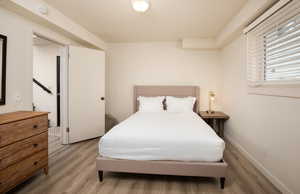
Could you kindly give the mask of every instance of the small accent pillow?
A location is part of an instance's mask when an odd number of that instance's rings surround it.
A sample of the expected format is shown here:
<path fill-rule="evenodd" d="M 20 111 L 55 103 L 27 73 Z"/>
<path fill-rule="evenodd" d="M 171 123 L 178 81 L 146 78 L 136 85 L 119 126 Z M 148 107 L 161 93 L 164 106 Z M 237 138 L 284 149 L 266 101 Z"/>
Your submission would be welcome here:
<path fill-rule="evenodd" d="M 196 99 L 195 97 L 189 97 L 179 98 L 171 96 L 167 96 L 166 98 L 167 112 L 189 112 L 193 111 L 194 106 Z"/>
<path fill-rule="evenodd" d="M 163 102 L 165 98 L 164 96 L 152 97 L 146 97 L 140 96 L 136 99 L 139 101 L 139 111 L 142 112 L 160 112 L 164 111 Z"/>

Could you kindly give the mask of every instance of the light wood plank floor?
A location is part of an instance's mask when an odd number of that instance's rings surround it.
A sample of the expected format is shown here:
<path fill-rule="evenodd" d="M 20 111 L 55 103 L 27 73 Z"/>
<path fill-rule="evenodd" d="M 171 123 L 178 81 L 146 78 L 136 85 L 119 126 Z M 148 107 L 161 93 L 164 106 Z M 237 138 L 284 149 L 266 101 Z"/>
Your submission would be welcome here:
<path fill-rule="evenodd" d="M 52 156 L 50 155 L 55 155 L 56 153 L 57 152 L 61 150 L 65 145 L 62 144 L 62 142 L 61 138 L 53 135 L 50 135 L 49 133 L 48 138 L 48 153 L 50 158 Z"/>
<path fill-rule="evenodd" d="M 105 194 L 137 194 L 141 193 L 146 194 L 220 194 L 261 194 L 265 193 L 276 194 L 280 192 L 267 180 L 244 158 L 240 154 L 235 148 L 228 144 L 225 153 L 225 157 L 230 166 L 229 171 L 224 191 L 220 189 L 218 180 L 213 178 L 182 177 L 174 176 L 143 175 L 133 174 L 109 173 L 104 173 L 104 182 L 100 183 L 97 175 L 95 161 L 98 148 L 98 139 L 94 139 L 69 146 L 65 146 L 53 155 L 51 155 L 49 167 L 49 175 L 46 176 L 41 172 L 9 193 L 13 193 L 54 194 L 73 194 L 77 193 L 88 194 L 94 194 L 98 193 Z"/>

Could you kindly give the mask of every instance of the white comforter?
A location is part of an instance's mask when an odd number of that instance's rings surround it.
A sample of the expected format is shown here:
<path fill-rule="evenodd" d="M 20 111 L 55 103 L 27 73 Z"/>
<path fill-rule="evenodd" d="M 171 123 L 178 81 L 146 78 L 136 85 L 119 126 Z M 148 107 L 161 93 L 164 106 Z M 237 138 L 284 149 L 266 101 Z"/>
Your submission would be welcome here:
<path fill-rule="evenodd" d="M 166 112 L 154 113 L 147 113 L 137 112 L 121 123 L 112 129 L 100 139 L 99 146 L 99 152 L 101 156 L 119 159 L 140 160 L 167 160 L 190 161 L 201 161 L 214 162 L 222 159 L 225 146 L 224 141 L 216 135 L 216 134 L 197 114 L 192 112 L 186 113 L 170 113 Z"/>

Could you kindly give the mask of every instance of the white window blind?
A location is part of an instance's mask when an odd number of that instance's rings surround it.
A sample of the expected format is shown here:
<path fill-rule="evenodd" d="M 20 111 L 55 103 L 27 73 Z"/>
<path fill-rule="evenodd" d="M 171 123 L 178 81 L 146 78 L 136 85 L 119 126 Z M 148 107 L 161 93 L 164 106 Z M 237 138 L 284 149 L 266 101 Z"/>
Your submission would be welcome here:
<path fill-rule="evenodd" d="M 256 27 L 251 31 L 247 33 L 247 71 L 249 84 L 254 86 L 266 83 L 299 83 L 300 79 L 300 1 L 294 0 L 278 11 Z"/>

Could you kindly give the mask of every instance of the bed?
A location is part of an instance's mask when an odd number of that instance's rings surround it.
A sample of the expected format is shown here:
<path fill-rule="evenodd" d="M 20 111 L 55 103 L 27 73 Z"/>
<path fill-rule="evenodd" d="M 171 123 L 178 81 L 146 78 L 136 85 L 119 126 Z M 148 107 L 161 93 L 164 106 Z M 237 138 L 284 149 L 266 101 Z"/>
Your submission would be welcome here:
<path fill-rule="evenodd" d="M 223 159 L 223 153 L 225 148 L 225 144 L 223 140 L 217 136 L 215 132 L 197 115 L 199 95 L 199 88 L 194 86 L 134 86 L 134 114 L 127 119 L 116 126 L 101 138 L 99 142 L 99 155 L 96 160 L 97 168 L 100 181 L 103 181 L 103 171 L 152 174 L 190 176 L 216 177 L 220 179 L 221 188 L 224 188 L 227 166 L 226 162 Z M 194 108 L 194 112 L 182 113 L 171 113 L 165 112 L 153 113 L 137 112 L 138 106 L 137 96 L 170 96 L 183 97 L 192 96 L 197 98 Z"/>

